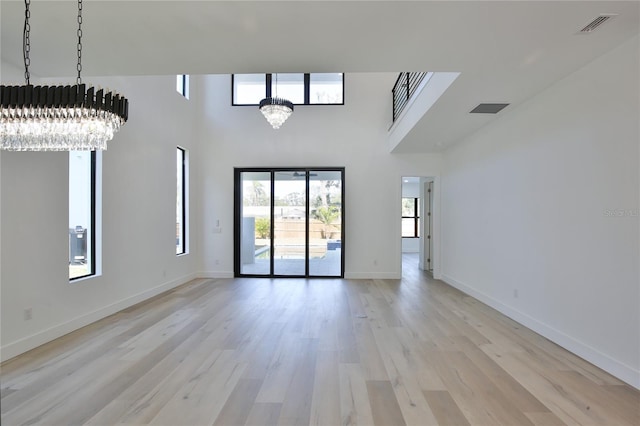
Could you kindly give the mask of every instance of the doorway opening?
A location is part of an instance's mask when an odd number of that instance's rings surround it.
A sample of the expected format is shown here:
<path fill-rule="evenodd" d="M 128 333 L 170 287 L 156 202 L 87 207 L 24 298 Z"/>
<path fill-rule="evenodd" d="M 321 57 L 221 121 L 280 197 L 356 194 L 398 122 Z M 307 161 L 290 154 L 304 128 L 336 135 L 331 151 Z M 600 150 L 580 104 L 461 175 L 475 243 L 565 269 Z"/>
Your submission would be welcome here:
<path fill-rule="evenodd" d="M 435 178 L 412 176 L 403 176 L 401 182 L 402 187 L 401 198 L 401 235 L 402 239 L 401 248 L 401 267 L 405 269 L 410 268 L 423 270 L 433 274 L 435 261 L 434 244 L 434 212 Z"/>
<path fill-rule="evenodd" d="M 234 274 L 238 277 L 299 277 L 340 278 L 344 277 L 344 168 L 244 168 L 235 170 Z"/>

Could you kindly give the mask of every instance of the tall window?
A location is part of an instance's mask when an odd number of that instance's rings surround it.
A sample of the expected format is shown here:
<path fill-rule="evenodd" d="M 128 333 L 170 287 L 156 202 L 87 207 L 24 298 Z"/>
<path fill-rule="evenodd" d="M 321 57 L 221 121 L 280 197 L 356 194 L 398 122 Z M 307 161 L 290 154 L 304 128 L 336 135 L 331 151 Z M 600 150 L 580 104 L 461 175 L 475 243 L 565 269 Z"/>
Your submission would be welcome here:
<path fill-rule="evenodd" d="M 186 238 L 187 232 L 187 151 L 181 147 L 177 147 L 176 154 L 177 152 L 176 165 L 177 178 L 176 219 L 176 255 L 185 254 L 187 251 Z"/>
<path fill-rule="evenodd" d="M 96 153 L 89 151 L 70 151 L 69 157 L 69 280 L 95 275 L 96 255 Z"/>
<path fill-rule="evenodd" d="M 402 198 L 402 238 L 419 238 L 419 198 Z"/>
<path fill-rule="evenodd" d="M 266 97 L 279 97 L 287 99 L 296 105 L 344 105 L 344 73 L 279 73 L 277 74 L 233 74 L 232 79 L 232 102 L 233 106 L 248 105 L 258 105 L 261 100 Z"/>
<path fill-rule="evenodd" d="M 187 99 L 189 99 L 189 75 L 177 75 L 176 78 L 176 88 L 177 92 Z"/>

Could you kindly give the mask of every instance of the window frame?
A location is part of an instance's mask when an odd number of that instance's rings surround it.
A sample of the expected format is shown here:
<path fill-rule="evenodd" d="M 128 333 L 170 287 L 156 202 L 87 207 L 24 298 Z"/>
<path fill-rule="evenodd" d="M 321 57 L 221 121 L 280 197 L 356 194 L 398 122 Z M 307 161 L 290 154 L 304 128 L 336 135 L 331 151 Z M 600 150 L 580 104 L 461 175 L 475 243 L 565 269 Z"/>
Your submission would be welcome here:
<path fill-rule="evenodd" d="M 189 100 L 190 96 L 189 95 L 189 75 L 187 74 L 179 74 L 175 76 L 177 80 L 176 85 L 176 91 L 186 99 Z"/>
<path fill-rule="evenodd" d="M 258 103 L 254 104 L 246 103 L 237 103 L 239 104 L 234 103 L 235 85 L 235 74 L 231 74 L 231 102 L 232 106 L 258 106 Z M 271 96 L 271 74 L 263 74 L 265 77 L 264 83 L 265 85 L 265 93 L 269 95 L 267 97 Z M 255 74 L 262 74 L 260 73 L 252 73 Z"/>
<path fill-rule="evenodd" d="M 347 209 L 345 201 L 346 197 L 346 167 L 251 167 L 247 168 L 234 168 L 234 277 L 274 278 L 344 278 L 346 261 L 345 241 L 347 237 L 346 230 L 346 215 Z M 340 193 L 341 207 L 340 238 L 341 249 L 340 258 L 341 263 L 340 275 L 309 274 L 309 252 L 310 212 L 311 198 L 306 195 L 305 206 L 305 275 L 282 275 L 274 273 L 274 256 L 270 257 L 269 274 L 256 274 L 242 273 L 242 257 L 241 253 L 242 247 L 242 234 L 243 202 L 242 177 L 243 173 L 260 172 L 268 173 L 270 182 L 269 188 L 270 198 L 269 206 L 270 212 L 270 253 L 275 253 L 275 227 L 274 212 L 276 207 L 275 200 L 275 174 L 282 171 L 303 173 L 305 181 L 305 193 L 310 195 L 309 172 L 339 172 L 341 176 L 341 189 Z"/>
<path fill-rule="evenodd" d="M 310 105 L 315 106 L 344 106 L 345 98 L 345 73 L 340 73 L 342 76 L 342 103 L 310 103 L 310 94 L 311 74 L 325 74 L 323 73 L 303 73 L 304 97 L 304 104 L 294 103 L 294 106 L 306 106 Z M 273 73 L 265 73 L 265 94 L 264 98 L 272 97 L 272 89 Z M 235 103 L 234 95 L 235 79 L 235 74 L 231 74 L 231 106 L 252 106 L 254 107 L 259 105 L 259 103 L 252 104 L 240 103 Z M 290 74 L 288 73 L 278 73 L 281 74 Z M 261 74 L 260 72 L 255 74 Z"/>
<path fill-rule="evenodd" d="M 98 236 L 96 224 L 97 224 L 96 215 L 96 200 L 97 187 L 96 183 L 97 167 L 97 156 L 96 151 L 91 151 L 90 162 L 90 185 L 91 193 L 89 198 L 90 200 L 90 216 L 89 225 L 90 229 L 87 229 L 87 235 L 90 235 L 90 244 L 87 248 L 90 254 L 88 261 L 90 266 L 88 273 L 80 276 L 69 277 L 69 282 L 77 281 L 93 277 L 97 275 L 97 255 L 96 251 L 97 245 L 97 236 Z"/>
<path fill-rule="evenodd" d="M 419 214 L 419 203 L 420 197 L 402 197 L 402 202 L 406 199 L 414 199 L 414 213 L 412 216 L 408 216 L 402 215 L 400 219 L 413 219 L 414 224 L 413 229 L 414 231 L 412 236 L 401 235 L 402 238 L 420 238 L 419 229 L 419 222 L 420 218 Z M 402 228 L 401 231 L 402 234 Z"/>
<path fill-rule="evenodd" d="M 176 149 L 176 153 L 180 153 L 182 158 L 181 169 L 181 187 L 179 189 L 176 181 L 176 191 L 181 190 L 181 203 L 182 203 L 180 228 L 182 237 L 181 242 L 181 251 L 178 251 L 179 244 L 176 244 L 176 256 L 188 254 L 187 235 L 187 204 L 188 200 L 187 193 L 187 179 L 188 155 L 187 157 L 188 149 L 177 145 Z"/>

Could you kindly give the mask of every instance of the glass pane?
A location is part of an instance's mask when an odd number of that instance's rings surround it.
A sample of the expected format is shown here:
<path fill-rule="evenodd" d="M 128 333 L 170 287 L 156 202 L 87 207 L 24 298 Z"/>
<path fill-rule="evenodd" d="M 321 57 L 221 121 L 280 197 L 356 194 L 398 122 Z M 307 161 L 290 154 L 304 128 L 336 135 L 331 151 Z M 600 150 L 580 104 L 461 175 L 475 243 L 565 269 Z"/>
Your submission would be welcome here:
<path fill-rule="evenodd" d="M 411 217 L 415 216 L 415 198 L 403 198 L 402 201 L 402 216 L 405 217 Z"/>
<path fill-rule="evenodd" d="M 403 218 L 402 221 L 402 237 L 415 237 L 417 236 L 415 232 L 415 219 L 411 218 Z"/>
<path fill-rule="evenodd" d="M 343 73 L 312 73 L 310 76 L 310 104 L 343 104 Z"/>
<path fill-rule="evenodd" d="M 234 84 L 233 91 L 233 104 L 244 105 L 258 105 L 261 100 L 266 97 L 266 74 L 234 74 L 233 79 Z"/>
<path fill-rule="evenodd" d="M 272 74 L 272 96 L 275 97 L 285 98 L 295 104 L 304 104 L 304 74 L 300 73 L 291 74 L 287 73 Z"/>
<path fill-rule="evenodd" d="M 241 176 L 242 198 L 242 220 L 240 233 L 241 261 L 241 273 L 253 275 L 270 275 L 271 225 L 270 219 L 271 191 L 271 180 L 269 172 L 243 172 Z"/>
<path fill-rule="evenodd" d="M 306 271 L 305 265 L 306 245 L 306 183 L 305 172 L 291 171 L 276 171 L 275 175 L 274 190 L 274 275 L 305 275 Z"/>
<path fill-rule="evenodd" d="M 69 155 L 69 279 L 90 275 L 94 272 L 92 262 L 93 256 L 91 251 L 93 234 L 92 225 L 92 180 L 91 176 L 92 166 L 92 151 L 71 151 Z"/>
<path fill-rule="evenodd" d="M 181 254 L 185 253 L 184 229 L 185 229 L 184 222 L 184 207 L 185 209 L 184 200 L 185 200 L 184 193 L 184 169 L 185 153 L 183 149 L 177 147 L 176 180 L 177 195 L 176 202 L 176 254 Z"/>
<path fill-rule="evenodd" d="M 342 224 L 342 175 L 340 171 L 309 171 L 309 177 L 310 181 L 309 186 L 310 207 L 309 222 L 309 276 L 341 276 L 342 248 L 341 228 Z"/>

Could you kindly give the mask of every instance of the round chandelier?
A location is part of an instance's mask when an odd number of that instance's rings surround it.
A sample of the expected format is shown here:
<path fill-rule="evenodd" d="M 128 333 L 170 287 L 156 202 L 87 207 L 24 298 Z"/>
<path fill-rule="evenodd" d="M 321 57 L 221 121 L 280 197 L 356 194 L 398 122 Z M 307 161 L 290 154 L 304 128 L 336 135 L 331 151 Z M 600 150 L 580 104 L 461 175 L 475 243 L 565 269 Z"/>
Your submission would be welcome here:
<path fill-rule="evenodd" d="M 259 104 L 259 108 L 262 113 L 273 129 L 279 129 L 292 113 L 294 108 L 293 103 L 285 99 L 274 97 L 267 97 L 269 98 L 262 99 Z"/>
<path fill-rule="evenodd" d="M 26 84 L 21 86 L 0 86 L 0 149 L 11 151 L 62 151 L 85 150 L 106 150 L 107 143 L 128 119 L 128 100 L 119 94 L 89 87 L 82 83 L 81 77 L 82 63 L 82 0 L 78 1 L 77 85 L 45 86 L 34 86 L 30 84 L 29 64 L 30 40 L 30 0 L 25 0 L 25 20 L 23 36 L 23 52 Z"/>
<path fill-rule="evenodd" d="M 261 100 L 259 104 L 259 109 L 271 126 L 275 129 L 279 129 L 282 125 L 289 117 L 293 113 L 294 107 L 293 103 L 283 98 L 279 98 L 277 95 L 277 74 L 275 74 L 275 97 L 267 97 Z"/>

